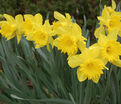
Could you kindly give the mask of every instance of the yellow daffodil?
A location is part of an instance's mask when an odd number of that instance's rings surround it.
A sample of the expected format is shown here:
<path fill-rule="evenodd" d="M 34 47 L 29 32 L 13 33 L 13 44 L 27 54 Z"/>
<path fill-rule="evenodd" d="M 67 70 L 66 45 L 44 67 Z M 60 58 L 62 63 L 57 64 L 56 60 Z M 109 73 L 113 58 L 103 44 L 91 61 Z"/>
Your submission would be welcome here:
<path fill-rule="evenodd" d="M 114 1 L 115 0 L 112 0 L 112 7 L 108 6 L 108 8 L 105 4 L 103 11 L 102 10 L 102 15 L 97 18 L 100 20 L 100 24 L 101 24 L 108 21 L 110 17 L 114 12 L 115 14 L 116 4 Z"/>
<path fill-rule="evenodd" d="M 116 12 L 115 10 L 116 6 L 116 2 L 115 4 L 114 0 L 112 0 L 112 7 L 108 7 L 104 6 L 104 8 L 102 12 L 102 15 L 98 17 L 99 22 L 100 26 L 103 26 L 107 29 L 108 33 L 109 33 L 114 30 L 117 29 L 118 29 L 118 33 L 120 37 L 121 35 L 121 13 L 120 12 Z"/>
<path fill-rule="evenodd" d="M 39 48 L 45 46 L 46 44 L 49 49 L 49 46 L 48 46 L 51 42 L 51 46 L 53 44 L 53 40 L 52 36 L 53 34 L 51 25 L 49 24 L 49 20 L 46 20 L 44 24 L 45 25 L 40 26 L 42 27 L 37 29 L 32 33 L 32 37 L 31 40 L 35 42 L 35 48 Z"/>
<path fill-rule="evenodd" d="M 43 19 L 41 14 L 39 13 L 38 12 L 35 16 L 28 14 L 24 15 L 25 22 L 24 20 L 23 27 L 24 35 L 25 35 L 27 40 L 31 40 L 33 32 L 37 29 L 41 27 L 43 22 Z"/>
<path fill-rule="evenodd" d="M 19 44 L 22 35 L 23 33 L 22 26 L 23 20 L 23 16 L 19 14 L 20 15 L 15 16 L 15 19 L 11 16 L 7 14 L 2 15 L 5 17 L 6 21 L 2 21 L 2 23 L 0 33 L 1 33 L 3 37 L 7 38 L 7 40 L 8 40 L 16 36 L 17 36 L 17 41 Z"/>
<path fill-rule="evenodd" d="M 63 52 L 69 54 L 67 55 L 72 55 L 77 53 L 78 49 L 78 47 L 81 51 L 86 48 L 86 44 L 84 40 L 86 40 L 82 35 L 82 31 L 79 25 L 75 23 L 72 22 L 71 16 L 67 13 L 66 14 L 65 13 L 66 17 L 58 12 L 54 12 L 54 17 L 59 21 L 54 22 L 53 25 L 53 29 L 54 33 L 58 36 L 57 37 L 54 42 L 54 44 L 57 48 Z"/>
<path fill-rule="evenodd" d="M 94 33 L 94 35 L 97 39 L 98 38 L 102 35 L 105 35 L 106 30 L 105 29 L 103 26 L 101 26 L 97 28 L 96 29 Z"/>
<path fill-rule="evenodd" d="M 44 24 L 43 23 L 43 19 L 41 14 L 37 13 L 35 16 L 28 14 L 24 15 L 25 21 L 23 24 L 23 28 L 24 32 L 25 35 L 27 40 L 32 41 L 34 41 L 35 45 L 35 48 L 39 48 L 47 45 L 48 50 L 49 50 L 49 46 L 50 42 L 53 47 L 53 37 L 52 39 L 53 34 L 52 27 L 49 22 L 49 20 L 46 20 Z"/>
<path fill-rule="evenodd" d="M 83 54 L 71 56 L 68 58 L 68 65 L 69 63 L 70 67 L 75 68 L 73 67 L 78 67 L 77 72 L 77 76 L 79 81 L 81 82 L 87 79 L 88 77 L 88 80 L 91 80 L 96 83 L 98 82 L 100 77 L 103 73 L 103 69 L 107 67 L 105 67 L 106 62 L 105 64 L 102 59 L 100 57 L 100 52 L 99 50 L 101 49 L 96 48 L 93 46 L 89 47 L 91 48 L 86 49 L 81 53 Z"/>
<path fill-rule="evenodd" d="M 76 54 L 78 49 L 77 44 L 77 39 L 73 36 L 65 34 L 60 36 L 56 39 L 55 38 L 55 43 L 54 41 L 55 46 L 59 49 L 57 50 L 60 50 L 65 53 L 66 53 L 67 51 L 68 55 Z"/>
<path fill-rule="evenodd" d="M 59 20 L 53 23 L 53 29 L 55 33 L 55 34 L 60 35 L 61 34 L 65 34 L 69 31 L 70 31 L 73 24 L 72 21 L 71 17 L 68 13 L 64 14 L 66 15 L 66 17 L 58 12 L 56 11 L 55 10 L 54 15 L 55 19 Z"/>
<path fill-rule="evenodd" d="M 41 30 L 36 31 L 34 32 L 31 40 L 33 40 L 35 43 L 35 48 L 39 48 L 45 46 L 47 44 L 48 38 L 48 34 Z"/>
<path fill-rule="evenodd" d="M 57 48 L 63 52 L 68 54 L 69 55 L 73 55 L 77 53 L 77 52 L 79 48 L 82 52 L 86 47 L 86 44 L 84 40 L 87 40 L 81 35 L 82 33 L 81 32 L 81 28 L 75 23 L 73 23 L 71 30 L 66 33 L 67 34 L 62 34 L 60 35 L 54 40 L 54 44 Z"/>
<path fill-rule="evenodd" d="M 121 53 L 121 46 L 120 42 L 117 41 L 117 33 L 118 35 L 117 30 L 116 30 L 114 31 L 113 31 L 109 34 L 107 36 L 103 35 L 100 36 L 97 44 L 99 45 L 100 49 L 101 56 L 103 59 L 108 61 L 116 65 L 119 65 L 118 64 L 120 59 Z M 117 64 L 116 63 L 117 61 Z"/>

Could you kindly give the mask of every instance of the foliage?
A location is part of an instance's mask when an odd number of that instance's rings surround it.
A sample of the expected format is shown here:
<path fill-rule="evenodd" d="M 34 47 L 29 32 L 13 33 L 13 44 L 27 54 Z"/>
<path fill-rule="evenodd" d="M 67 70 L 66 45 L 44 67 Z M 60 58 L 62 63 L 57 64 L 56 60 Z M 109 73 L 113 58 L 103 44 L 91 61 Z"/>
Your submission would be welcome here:
<path fill-rule="evenodd" d="M 41 104 L 74 104 L 108 104 L 106 103 L 115 104 L 120 104 L 120 96 L 121 90 L 120 83 L 121 79 L 120 75 L 121 71 L 116 69 L 118 67 L 109 65 L 111 68 L 109 73 L 105 72 L 104 76 L 102 76 L 100 81 L 97 85 L 90 81 L 79 83 L 76 76 L 76 69 L 70 69 L 67 64 L 66 59 L 66 55 L 62 54 L 58 51 L 55 49 L 53 49 L 50 54 L 45 47 L 41 49 L 35 50 L 32 44 L 29 43 L 23 38 L 21 42 L 18 47 L 16 40 L 9 41 L 7 42 L 2 38 L 2 39 L 0 43 L 0 59 L 2 63 L 3 71 L 5 72 L 1 72 L 0 81 L 0 88 L 2 91 L 1 95 L 0 93 L 0 98 L 4 101 L 9 104 L 36 104 L 34 103 Z M 12 47 L 14 47 L 14 51 L 13 49 Z"/>

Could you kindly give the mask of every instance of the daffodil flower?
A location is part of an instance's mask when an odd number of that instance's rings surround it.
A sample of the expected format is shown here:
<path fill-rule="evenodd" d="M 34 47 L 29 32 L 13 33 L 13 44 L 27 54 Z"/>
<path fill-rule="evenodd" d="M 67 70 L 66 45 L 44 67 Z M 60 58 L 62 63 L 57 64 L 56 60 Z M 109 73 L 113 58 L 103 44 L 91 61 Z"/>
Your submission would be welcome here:
<path fill-rule="evenodd" d="M 54 22 L 53 26 L 53 30 L 56 35 L 57 33 L 57 37 L 54 41 L 54 45 L 59 49 L 57 50 L 61 50 L 61 52 L 67 53 L 69 55 L 73 55 L 77 53 L 78 49 L 82 50 L 81 51 L 85 48 L 86 48 L 86 44 L 84 40 L 86 40 L 82 35 L 82 31 L 79 25 L 75 23 L 72 22 L 71 16 L 67 13 L 66 12 L 66 17 L 58 12 L 55 11 L 54 13 L 54 17 L 59 21 Z"/>
<path fill-rule="evenodd" d="M 104 8 L 102 12 L 102 15 L 100 16 L 98 16 L 99 23 L 102 28 L 103 25 L 108 32 L 109 33 L 114 30 L 117 29 L 118 31 L 118 35 L 121 36 L 121 12 L 119 12 L 115 11 L 116 7 L 116 2 L 115 4 L 114 0 L 112 0 L 112 7 L 110 7 L 104 6 Z"/>
<path fill-rule="evenodd" d="M 101 58 L 100 57 L 100 49 L 96 48 L 98 47 L 92 46 L 90 47 L 85 49 L 82 53 L 83 54 L 75 55 L 68 57 L 68 64 L 71 65 L 69 66 L 73 68 L 78 67 L 77 71 L 77 75 L 78 79 L 80 82 L 85 81 L 88 77 L 88 80 L 92 80 L 93 82 L 98 83 L 99 80 L 101 75 L 103 74 L 103 69 L 106 69 L 104 68 L 108 69 L 108 68 L 104 66 L 108 63 L 104 63 L 103 59 Z"/>
<path fill-rule="evenodd" d="M 15 16 L 15 19 L 11 16 L 7 14 L 2 15 L 5 17 L 6 21 L 2 21 L 0 33 L 1 33 L 3 37 L 7 38 L 7 40 L 11 39 L 16 36 L 17 36 L 17 41 L 19 44 L 22 35 L 23 33 L 22 26 L 23 20 L 23 16 L 20 14 Z"/>
<path fill-rule="evenodd" d="M 119 62 L 121 54 L 121 46 L 120 42 L 117 41 L 117 36 L 118 32 L 119 31 L 115 30 L 113 31 L 109 34 L 107 36 L 105 35 L 100 35 L 99 40 L 98 38 L 98 43 L 95 44 L 99 45 L 100 49 L 100 53 L 102 58 L 108 62 L 108 61 L 120 67 L 121 67 L 121 64 L 119 64 L 120 60 Z"/>

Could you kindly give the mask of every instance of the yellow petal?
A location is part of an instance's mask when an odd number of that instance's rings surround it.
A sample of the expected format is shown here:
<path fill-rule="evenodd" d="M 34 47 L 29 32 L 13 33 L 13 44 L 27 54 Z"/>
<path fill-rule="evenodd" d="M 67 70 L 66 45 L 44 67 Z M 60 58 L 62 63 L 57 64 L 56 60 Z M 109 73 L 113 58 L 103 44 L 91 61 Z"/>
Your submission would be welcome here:
<path fill-rule="evenodd" d="M 77 71 L 77 76 L 79 81 L 81 82 L 87 79 L 87 77 L 82 75 L 79 69 Z"/>
<path fill-rule="evenodd" d="M 79 51 L 84 51 L 86 48 L 86 42 L 80 40 L 80 41 L 77 42 L 78 48 L 81 50 Z"/>
<path fill-rule="evenodd" d="M 119 59 L 112 62 L 112 63 L 117 66 L 120 67 L 121 67 L 121 60 Z"/>
<path fill-rule="evenodd" d="M 113 30 L 109 33 L 107 38 L 110 40 L 117 40 L 118 30 L 119 29 L 115 29 Z"/>
<path fill-rule="evenodd" d="M 15 18 L 16 23 L 21 24 L 23 21 L 23 17 L 20 13 L 19 15 L 16 15 Z"/>
<path fill-rule="evenodd" d="M 92 45 L 89 47 L 89 49 L 86 54 L 88 55 L 86 56 L 89 56 L 93 58 L 101 57 L 100 56 L 100 51 L 101 47 L 96 43 Z"/>
<path fill-rule="evenodd" d="M 121 37 L 121 31 L 119 31 L 118 35 Z"/>
<path fill-rule="evenodd" d="M 69 34 L 74 35 L 72 36 L 77 37 L 78 40 L 85 40 L 87 39 L 82 36 L 82 31 L 80 26 L 76 23 L 73 23 L 72 22 L 71 27 L 68 33 Z M 70 24 L 70 23 L 69 22 L 69 24 Z"/>
<path fill-rule="evenodd" d="M 71 15 L 70 17 L 69 13 L 65 13 L 67 19 L 71 19 Z"/>
<path fill-rule="evenodd" d="M 65 18 L 65 16 L 56 11 L 54 11 L 54 18 L 58 20 L 63 21 Z"/>
<path fill-rule="evenodd" d="M 34 16 L 30 14 L 25 14 L 24 17 L 25 20 L 29 19 L 33 19 Z"/>
<path fill-rule="evenodd" d="M 4 23 L 6 23 L 6 21 L 0 21 L 0 26 Z"/>
<path fill-rule="evenodd" d="M 53 45 L 57 47 L 58 47 L 58 40 L 56 39 L 53 41 Z"/>
<path fill-rule="evenodd" d="M 49 52 L 51 51 L 50 48 L 49 44 L 51 44 L 52 48 L 54 47 L 53 43 L 54 39 L 50 36 L 48 38 L 47 48 Z"/>
<path fill-rule="evenodd" d="M 43 28 L 51 37 L 52 35 L 52 28 L 49 22 L 49 20 L 45 20 L 45 22 L 43 26 Z"/>
<path fill-rule="evenodd" d="M 101 35 L 98 41 L 98 44 L 102 46 L 102 44 L 103 44 L 107 41 L 107 37 L 105 35 Z"/>
<path fill-rule="evenodd" d="M 45 20 L 44 26 L 45 24 L 48 28 L 50 25 L 49 20 Z"/>
<path fill-rule="evenodd" d="M 50 35 L 48 38 L 48 41 L 51 45 L 53 49 L 54 45 L 54 43 L 53 45 L 54 40 Z"/>
<path fill-rule="evenodd" d="M 74 68 L 78 66 L 80 66 L 80 65 L 82 62 L 81 55 L 76 55 L 68 57 L 68 63 L 70 67 Z"/>
<path fill-rule="evenodd" d="M 48 43 L 47 45 L 47 49 L 50 53 L 51 51 Z"/>
<path fill-rule="evenodd" d="M 112 9 L 116 10 L 114 9 L 116 9 L 116 4 L 114 0 L 112 0 Z"/>
<path fill-rule="evenodd" d="M 7 14 L 5 14 L 3 15 L 8 22 L 14 23 L 14 18 L 11 16 Z"/>
<path fill-rule="evenodd" d="M 38 13 L 34 16 L 34 20 L 37 24 L 38 23 L 42 25 L 43 19 L 41 14 L 39 13 Z"/>
<path fill-rule="evenodd" d="M 97 39 L 98 38 L 102 35 L 105 35 L 105 31 L 103 26 L 98 27 L 96 30 L 95 29 L 94 35 Z"/>
<path fill-rule="evenodd" d="M 15 37 L 15 34 L 10 35 L 12 36 L 7 37 L 6 36 L 7 40 L 9 40 Z"/>
<path fill-rule="evenodd" d="M 109 68 L 105 66 L 104 68 L 108 70 L 109 70 Z"/>
<path fill-rule="evenodd" d="M 95 83 L 98 83 L 100 77 L 96 77 L 98 78 L 94 78 L 91 80 Z"/>
<path fill-rule="evenodd" d="M 21 34 L 17 34 L 17 41 L 18 45 L 21 39 L 22 34 L 21 36 Z"/>

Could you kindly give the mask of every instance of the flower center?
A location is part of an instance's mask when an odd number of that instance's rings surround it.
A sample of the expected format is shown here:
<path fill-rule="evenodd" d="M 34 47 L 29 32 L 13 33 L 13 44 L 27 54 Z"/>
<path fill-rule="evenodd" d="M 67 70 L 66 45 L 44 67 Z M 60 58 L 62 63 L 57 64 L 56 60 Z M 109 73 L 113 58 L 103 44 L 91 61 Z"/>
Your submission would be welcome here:
<path fill-rule="evenodd" d="M 92 63 L 88 63 L 87 66 L 90 70 L 92 67 L 94 67 L 94 64 Z"/>
<path fill-rule="evenodd" d="M 107 53 L 110 53 L 111 49 L 111 47 L 109 45 L 106 50 Z"/>
<path fill-rule="evenodd" d="M 73 45 L 73 41 L 71 39 L 67 39 L 65 43 L 67 43 L 65 45 L 69 46 Z"/>
<path fill-rule="evenodd" d="M 112 61 L 118 59 L 121 54 L 121 46 L 119 42 L 115 41 L 109 41 L 103 46 L 102 53 L 103 58 L 107 59 L 108 61 Z"/>
<path fill-rule="evenodd" d="M 43 33 L 40 34 L 40 38 L 44 40 L 46 39 L 46 33 L 41 32 Z"/>

